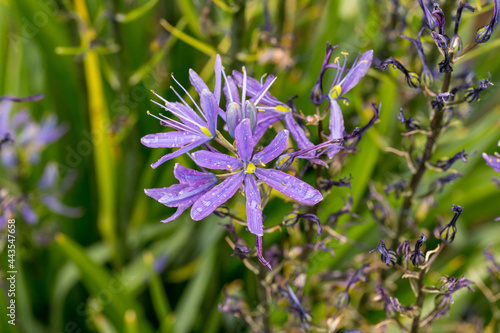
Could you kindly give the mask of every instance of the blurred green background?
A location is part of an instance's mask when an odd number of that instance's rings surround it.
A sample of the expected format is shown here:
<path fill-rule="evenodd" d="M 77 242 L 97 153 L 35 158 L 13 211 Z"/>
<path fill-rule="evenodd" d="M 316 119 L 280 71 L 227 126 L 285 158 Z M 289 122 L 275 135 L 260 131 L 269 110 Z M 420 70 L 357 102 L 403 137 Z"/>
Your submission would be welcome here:
<path fill-rule="evenodd" d="M 34 227 L 17 218 L 17 326 L 6 325 L 5 315 L 0 322 L 0 332 L 247 332 L 245 321 L 219 311 L 225 286 L 237 289 L 251 307 L 258 309 L 259 278 L 233 256 L 220 218 L 213 216 L 195 223 L 187 213 L 171 224 L 159 223 L 174 211 L 146 196 L 142 189 L 173 185 L 173 160 L 154 170 L 148 166 L 167 151 L 148 149 L 139 143 L 142 136 L 164 130 L 146 111 L 160 112 L 151 101 L 150 88 L 169 100 L 177 99 L 170 89 L 172 71 L 184 86 L 189 87 L 188 68 L 196 70 L 212 88 L 215 54 L 220 53 L 227 73 L 244 65 L 255 78 L 267 73 L 279 76 L 270 91 L 282 101 L 297 93 L 296 106 L 306 114 L 315 113 L 308 96 L 319 72 L 327 41 L 340 45 L 334 57 L 347 50 L 351 62 L 357 53 L 373 48 L 376 58 L 396 57 L 418 72 L 420 64 L 414 48 L 391 29 L 393 2 L 386 0 L 211 0 L 74 0 L 0 0 L 0 95 L 24 96 L 44 92 L 44 100 L 14 105 L 15 109 L 28 108 L 35 119 L 54 112 L 71 130 L 43 152 L 43 161 L 57 161 L 64 170 L 77 169 L 77 183 L 63 199 L 64 204 L 83 208 L 82 218 L 71 219 L 46 213 Z M 500 226 L 492 220 L 500 214 L 500 193 L 489 179 L 496 174 L 481 158 L 482 151 L 492 155 L 500 138 L 499 97 L 496 86 L 490 88 L 472 108 L 463 108 L 457 121 L 443 136 L 433 158 L 450 157 L 464 147 L 468 153 L 479 151 L 467 164 L 458 162 L 453 167 L 465 175 L 434 196 L 435 202 L 421 202 L 413 216 L 421 229 L 430 234 L 438 224 L 437 215 L 449 221 L 451 203 L 464 206 L 454 246 L 447 247 L 435 265 L 439 272 L 429 276 L 430 285 L 443 274 L 462 276 L 491 285 L 482 250 L 491 245 L 498 257 Z M 334 179 L 352 174 L 352 189 L 334 188 L 318 209 L 322 219 L 343 206 L 342 196 L 353 194 L 353 211 L 364 218 L 346 231 L 349 238 L 373 248 L 385 233 L 372 219 L 366 203 L 370 183 L 379 188 L 411 175 L 403 158 L 385 151 L 388 146 L 401 150 L 403 129 L 396 117 L 402 105 L 408 114 L 428 124 L 428 108 L 425 98 L 406 86 L 403 77 L 393 69 L 382 72 L 372 67 L 365 79 L 349 94 L 350 105 L 343 107 L 348 132 L 372 118 L 369 101 L 382 102 L 380 121 L 360 140 L 360 151 L 329 172 Z M 436 321 L 435 332 L 453 331 L 453 322 L 476 316 L 488 325 L 500 320 L 498 307 L 489 303 L 480 288 L 473 293 L 459 292 L 448 317 Z M 455 67 L 455 72 L 474 71 L 481 80 L 490 72 L 494 83 L 500 82 L 499 40 L 496 33 L 489 42 L 473 50 Z M 365 248 L 332 241 L 335 257 L 323 252 L 315 254 L 307 276 L 334 270 L 346 270 Z M 490 19 L 492 5 L 482 1 L 468 1 L 480 8 L 475 14 L 465 13 L 460 32 L 465 44 L 473 39 L 475 29 Z M 331 295 L 324 295 L 308 305 L 316 324 L 322 326 L 334 311 Z M 421 11 L 416 1 L 401 1 L 408 9 L 406 34 L 415 37 L 422 22 Z M 266 227 L 278 225 L 290 203 L 283 206 L 280 198 L 274 197 L 266 209 Z M 265 236 L 265 247 L 292 242 L 295 229 L 281 229 Z M 280 306 L 272 306 L 269 315 L 277 328 L 297 321 Z M 441 58 L 428 35 L 423 41 L 431 66 L 436 67 Z M 381 309 L 364 311 L 361 325 L 375 325 L 382 320 Z M 411 290 L 403 279 L 397 294 L 403 304 L 415 301 Z M 429 170 L 420 189 L 423 193 L 439 174 Z M 449 18 L 458 2 L 440 1 Z M 354 309 L 368 296 L 360 292 L 351 299 Z M 240 226 L 237 231 L 253 247 L 254 239 Z M 243 201 L 236 197 L 229 206 L 243 212 Z M 35 241 L 41 233 L 50 239 L 46 245 Z M 176 160 L 186 166 L 192 165 L 185 156 Z M 390 196 L 391 204 L 397 209 L 401 202 Z M 7 298 L 0 297 L 0 307 L 4 310 Z M 432 249 L 437 242 L 433 240 L 426 245 Z M 2 253 L 2 268 L 6 259 Z"/>

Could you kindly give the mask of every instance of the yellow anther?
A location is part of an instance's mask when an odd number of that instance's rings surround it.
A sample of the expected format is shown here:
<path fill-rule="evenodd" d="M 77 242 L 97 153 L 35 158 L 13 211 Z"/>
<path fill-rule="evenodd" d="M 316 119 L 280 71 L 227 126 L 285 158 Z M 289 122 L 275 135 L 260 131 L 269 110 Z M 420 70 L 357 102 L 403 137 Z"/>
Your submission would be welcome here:
<path fill-rule="evenodd" d="M 288 186 L 283 182 L 280 183 L 284 186 Z"/>
<path fill-rule="evenodd" d="M 247 173 L 254 173 L 255 169 L 256 169 L 255 165 L 251 162 L 249 162 L 246 169 L 244 173 L 246 174 Z"/>
<path fill-rule="evenodd" d="M 240 192 L 243 197 L 245 197 L 244 191 L 243 193 L 242 191 Z"/>
<path fill-rule="evenodd" d="M 258 205 L 258 208 L 261 209 L 262 209 L 262 207 L 259 203 Z"/>
<path fill-rule="evenodd" d="M 341 52 L 341 54 L 345 56 L 349 55 L 349 53 L 345 52 Z"/>
<path fill-rule="evenodd" d="M 200 128 L 203 133 L 209 137 L 212 137 L 212 135 L 208 129 L 206 127 L 202 126 Z"/>
<path fill-rule="evenodd" d="M 335 99 L 340 97 L 341 95 L 341 86 L 339 85 L 335 85 L 330 91 L 330 98 Z"/>
<path fill-rule="evenodd" d="M 334 59 L 334 63 L 338 63 L 339 57 L 337 57 Z"/>
<path fill-rule="evenodd" d="M 289 107 L 285 105 L 279 105 L 275 107 L 276 112 L 277 111 L 284 112 L 288 112 L 290 111 L 290 107 Z"/>
<path fill-rule="evenodd" d="M 229 165 L 227 165 L 227 167 L 232 173 L 233 170 L 231 166 Z"/>
<path fill-rule="evenodd" d="M 259 161 L 261 166 L 265 167 L 266 166 L 260 159 Z"/>

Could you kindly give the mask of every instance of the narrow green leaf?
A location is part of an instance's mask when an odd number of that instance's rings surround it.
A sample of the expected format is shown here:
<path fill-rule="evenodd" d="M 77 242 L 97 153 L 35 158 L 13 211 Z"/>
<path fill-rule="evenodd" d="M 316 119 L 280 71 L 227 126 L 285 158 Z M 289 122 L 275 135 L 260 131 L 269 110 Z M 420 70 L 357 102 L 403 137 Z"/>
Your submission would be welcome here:
<path fill-rule="evenodd" d="M 132 309 L 137 313 L 139 318 L 143 318 L 141 309 L 137 303 L 133 300 L 127 292 L 126 285 L 128 278 L 123 272 L 122 276 L 111 276 L 107 270 L 90 259 L 80 246 L 62 234 L 58 234 L 55 239 L 58 249 L 71 260 L 76 264 L 82 277 L 82 281 L 91 294 L 95 297 L 96 301 L 101 301 L 103 308 L 103 312 L 109 316 L 113 323 L 123 323 L 123 318 L 128 310 Z M 146 320 L 139 320 L 141 332 L 151 332 L 151 328 Z"/>
<path fill-rule="evenodd" d="M 133 21 L 141 17 L 155 7 L 158 2 L 158 0 L 149 0 L 141 6 L 132 10 L 126 14 L 122 13 L 118 13 L 115 15 L 115 19 L 119 22 L 124 23 L 128 23 Z"/>
<path fill-rule="evenodd" d="M 211 46 L 179 30 L 175 27 L 168 23 L 166 20 L 162 19 L 159 23 L 168 31 L 184 42 L 196 49 L 210 56 L 216 55 L 217 51 Z"/>
<path fill-rule="evenodd" d="M 210 282 L 215 264 L 215 248 L 211 248 L 202 256 L 201 265 L 198 272 L 195 277 L 191 280 L 182 296 L 176 309 L 177 319 L 175 323 L 175 332 L 180 333 L 186 333 L 191 331 L 200 306 Z"/>

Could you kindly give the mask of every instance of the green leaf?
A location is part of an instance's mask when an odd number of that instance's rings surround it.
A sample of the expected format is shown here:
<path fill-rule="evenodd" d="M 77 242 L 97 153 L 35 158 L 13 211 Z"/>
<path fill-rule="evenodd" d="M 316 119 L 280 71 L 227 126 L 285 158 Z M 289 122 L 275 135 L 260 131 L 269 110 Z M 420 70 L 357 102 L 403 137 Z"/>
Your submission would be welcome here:
<path fill-rule="evenodd" d="M 129 12 L 125 14 L 123 13 L 119 13 L 115 14 L 115 18 L 118 22 L 123 23 L 128 23 L 133 21 L 143 16 L 144 15 L 156 6 L 158 2 L 158 0 L 150 0 L 146 2 L 146 3 L 139 7 L 134 9 Z"/>
<path fill-rule="evenodd" d="M 142 332 L 151 332 L 152 330 L 149 324 L 143 317 L 141 307 L 132 299 L 127 291 L 126 286 L 129 277 L 124 274 L 120 276 L 113 276 L 105 269 L 93 261 L 89 257 L 80 246 L 62 234 L 58 234 L 55 239 L 57 247 L 60 251 L 76 264 L 82 277 L 82 282 L 97 301 L 101 300 L 103 311 L 114 323 L 121 323 L 118 329 L 123 331 L 123 319 L 127 311 L 132 309 L 136 312 L 139 319 L 139 326 Z"/>

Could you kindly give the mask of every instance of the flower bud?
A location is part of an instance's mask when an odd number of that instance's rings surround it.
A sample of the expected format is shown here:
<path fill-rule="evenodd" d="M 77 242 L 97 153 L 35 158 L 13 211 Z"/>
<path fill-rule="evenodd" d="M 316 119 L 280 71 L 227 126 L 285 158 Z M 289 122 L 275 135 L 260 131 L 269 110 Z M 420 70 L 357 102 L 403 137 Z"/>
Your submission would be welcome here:
<path fill-rule="evenodd" d="M 224 204 L 220 206 L 214 211 L 214 213 L 215 215 L 221 218 L 227 217 L 230 213 L 230 211 L 228 207 Z"/>
<path fill-rule="evenodd" d="M 257 121 L 256 116 L 257 118 L 257 111 L 255 105 L 251 102 L 247 100 L 245 104 L 245 109 L 243 115 L 243 119 L 249 119 L 250 121 L 250 125 L 252 133 L 253 135 L 255 132 Z"/>
<path fill-rule="evenodd" d="M 406 76 L 407 84 L 412 88 L 418 88 L 420 85 L 420 80 L 418 74 L 414 72 L 408 72 Z"/>
<path fill-rule="evenodd" d="M 427 69 L 423 71 L 421 75 L 421 80 L 423 84 L 424 85 L 428 87 L 432 86 L 434 79 L 432 72 L 429 70 Z"/>
<path fill-rule="evenodd" d="M 457 34 L 455 34 L 452 38 L 450 42 L 450 47 L 452 50 L 454 54 L 456 54 L 460 53 L 463 49 L 463 44 L 459 35 Z"/>
<path fill-rule="evenodd" d="M 449 309 L 450 305 L 452 302 L 451 295 L 448 293 L 443 293 L 437 295 L 434 301 L 436 309 L 439 311 L 446 311 Z"/>
<path fill-rule="evenodd" d="M 317 106 L 321 105 L 323 99 L 323 95 L 321 85 L 318 81 L 311 91 L 310 96 L 310 100 L 313 104 Z"/>
<path fill-rule="evenodd" d="M 348 305 L 349 301 L 349 295 L 347 290 L 345 290 L 336 295 L 334 302 L 335 306 L 339 309 L 345 308 Z"/>
<path fill-rule="evenodd" d="M 293 213 L 286 215 L 283 219 L 282 224 L 288 227 L 295 225 L 298 222 L 299 218 L 298 214 L 294 213 Z"/>
<path fill-rule="evenodd" d="M 243 116 L 241 108 L 239 104 L 235 102 L 231 102 L 228 107 L 227 110 L 227 125 L 230 136 L 234 138 L 234 131 L 236 127 L 243 118 Z"/>
<path fill-rule="evenodd" d="M 484 43 L 488 41 L 490 39 L 492 31 L 492 27 L 489 25 L 487 25 L 477 29 L 475 35 L 475 39 L 477 43 Z"/>

